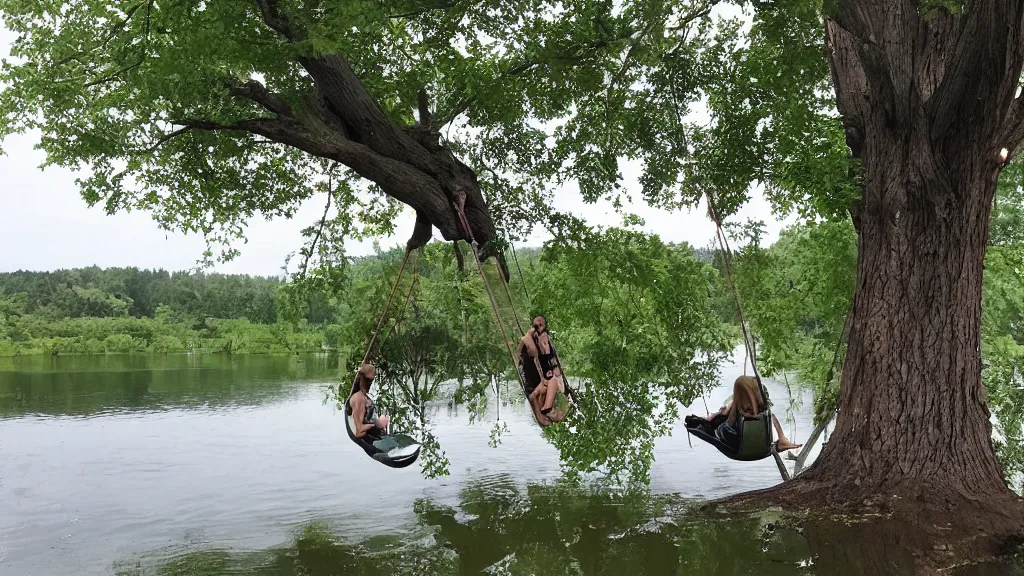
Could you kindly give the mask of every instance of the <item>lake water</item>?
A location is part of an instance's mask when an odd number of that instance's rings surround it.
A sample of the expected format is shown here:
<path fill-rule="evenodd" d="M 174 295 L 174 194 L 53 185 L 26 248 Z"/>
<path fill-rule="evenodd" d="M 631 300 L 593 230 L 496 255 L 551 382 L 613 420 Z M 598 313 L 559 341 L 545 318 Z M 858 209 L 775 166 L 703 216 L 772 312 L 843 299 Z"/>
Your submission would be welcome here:
<path fill-rule="evenodd" d="M 796 530 L 775 528 L 775 518 L 706 519 L 694 506 L 702 500 L 777 484 L 781 479 L 772 458 L 750 464 L 730 461 L 702 442 L 689 443 L 681 421 L 672 436 L 657 441 L 649 494 L 621 494 L 562 482 L 557 451 L 543 439 L 523 400 L 500 408 L 509 429 L 496 449 L 487 446 L 495 414 L 473 421 L 465 410 L 438 409 L 432 417 L 433 429 L 450 462 L 450 476 L 424 480 L 417 465 L 401 470 L 389 469 L 365 456 L 346 436 L 342 415 L 323 403 L 325 386 L 337 380 L 337 365 L 325 357 L 95 356 L 81 357 L 0 358 L 0 575 L 141 574 L 179 575 L 262 574 L 833 574 L 812 560 L 817 554 Z M 811 432 L 810 395 L 791 399 L 783 385 L 768 381 L 769 391 L 781 418 L 784 407 L 794 406 L 786 431 L 799 442 Z M 721 405 L 731 390 L 723 386 L 707 398 L 709 407 Z M 731 382 L 743 369 L 734 365 L 723 370 L 722 382 Z M 703 414 L 703 400 L 693 410 Z"/>

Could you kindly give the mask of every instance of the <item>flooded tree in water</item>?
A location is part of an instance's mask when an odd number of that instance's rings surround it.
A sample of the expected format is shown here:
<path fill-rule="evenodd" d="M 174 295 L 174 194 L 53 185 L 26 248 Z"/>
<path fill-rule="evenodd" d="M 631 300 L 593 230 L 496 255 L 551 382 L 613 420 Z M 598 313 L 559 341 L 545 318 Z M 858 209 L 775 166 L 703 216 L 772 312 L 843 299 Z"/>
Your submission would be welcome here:
<path fill-rule="evenodd" d="M 859 197 L 847 206 L 858 237 L 857 274 L 835 432 L 816 463 L 797 481 L 778 489 L 773 496 L 793 502 L 820 502 L 903 512 L 927 524 L 959 523 L 995 537 L 963 544 L 972 552 L 994 553 L 1024 529 L 1021 501 L 1007 486 L 994 450 L 981 367 L 981 309 L 982 275 L 993 199 L 1001 167 L 1024 138 L 1024 100 L 1016 99 L 1024 56 L 1024 4 L 1008 1 L 981 1 L 962 6 L 922 6 L 917 2 L 873 3 L 842 0 L 825 19 L 826 49 L 846 144 L 858 166 Z"/>
<path fill-rule="evenodd" d="M 851 221 L 857 233 L 856 284 L 834 436 L 812 468 L 798 480 L 754 498 L 803 506 L 894 511 L 927 524 L 952 523 L 993 537 L 973 540 L 964 552 L 988 552 L 1024 531 L 1020 500 L 1007 488 L 993 445 L 980 361 L 982 271 L 999 171 L 1024 139 L 1024 99 L 1016 98 L 1024 59 L 1024 4 L 1014 0 L 868 2 L 857 0 L 752 3 L 640 0 L 622 2 L 430 3 L 388 1 L 332 5 L 315 0 L 159 3 L 154 0 L 43 2 L 0 0 L 0 10 L 16 38 L 0 79 L 0 135 L 38 129 L 49 164 L 88 169 L 80 183 L 84 198 L 109 210 L 148 209 L 167 227 L 202 232 L 214 242 L 240 236 L 252 215 L 289 216 L 319 189 L 328 201 L 305 255 L 334 263 L 316 244 L 336 246 L 344 235 L 390 231 L 398 202 L 414 209 L 418 222 L 410 246 L 423 244 L 435 227 L 447 241 L 472 237 L 496 254 L 498 230 L 511 237 L 547 221 L 557 236 L 574 239 L 550 209 L 551 181 L 576 180 L 585 200 L 625 201 L 618 159 L 638 160 L 643 199 L 660 207 L 694 206 L 710 194 L 726 218 L 748 199 L 751 182 L 762 182 L 777 214 Z M 452 205 L 464 197 L 469 230 L 463 229 Z M 711 119 L 686 116 L 696 102 L 705 103 Z M 721 19 L 744 6 L 748 18 Z"/>

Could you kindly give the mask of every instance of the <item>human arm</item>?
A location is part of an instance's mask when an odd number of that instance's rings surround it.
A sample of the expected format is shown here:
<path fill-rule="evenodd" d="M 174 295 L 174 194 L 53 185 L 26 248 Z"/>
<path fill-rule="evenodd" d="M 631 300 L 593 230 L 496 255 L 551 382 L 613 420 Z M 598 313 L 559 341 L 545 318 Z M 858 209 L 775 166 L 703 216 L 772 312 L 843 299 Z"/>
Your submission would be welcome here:
<path fill-rule="evenodd" d="M 376 424 L 365 424 L 363 421 L 365 414 L 365 398 L 361 395 L 356 395 L 349 401 L 352 408 L 352 415 L 355 426 L 355 437 L 363 437 L 370 431 L 376 427 Z"/>

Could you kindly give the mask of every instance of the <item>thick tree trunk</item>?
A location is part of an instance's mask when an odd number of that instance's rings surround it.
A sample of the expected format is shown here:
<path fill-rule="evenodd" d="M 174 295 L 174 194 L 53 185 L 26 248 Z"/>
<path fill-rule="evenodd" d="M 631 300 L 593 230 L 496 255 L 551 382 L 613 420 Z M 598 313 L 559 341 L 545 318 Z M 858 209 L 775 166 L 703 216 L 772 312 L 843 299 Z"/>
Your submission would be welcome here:
<path fill-rule="evenodd" d="M 858 217 L 859 247 L 855 299 L 835 432 L 816 463 L 803 477 L 834 485 L 832 499 L 857 502 L 893 496 L 923 498 L 939 503 L 990 498 L 1008 493 L 993 447 L 980 366 L 980 318 L 982 270 L 997 160 L 993 157 L 974 159 L 967 174 L 939 181 L 922 178 L 913 167 L 934 162 L 929 153 L 895 134 L 886 134 L 865 144 L 866 198 Z M 966 202 L 955 208 L 935 205 L 938 190 L 962 190 Z M 880 126 L 868 133 L 885 133 Z"/>
<path fill-rule="evenodd" d="M 813 466 L 795 480 L 764 496 L 799 506 L 824 504 L 840 508 L 894 511 L 913 522 L 931 526 L 952 524 L 981 533 L 946 535 L 950 538 L 992 536 L 983 550 L 977 546 L 967 553 L 990 553 L 1024 530 L 1021 501 L 1007 488 L 994 449 L 981 374 L 980 338 L 982 274 L 992 201 L 1001 164 L 1000 148 L 1014 150 L 1021 140 L 1021 105 L 1014 97 L 1024 59 L 1024 4 L 1016 0 L 975 0 L 964 14 L 921 18 L 917 1 L 840 0 L 837 13 L 825 20 L 833 79 L 850 149 L 863 166 L 863 196 L 851 210 L 859 241 L 856 290 L 834 434 Z"/>

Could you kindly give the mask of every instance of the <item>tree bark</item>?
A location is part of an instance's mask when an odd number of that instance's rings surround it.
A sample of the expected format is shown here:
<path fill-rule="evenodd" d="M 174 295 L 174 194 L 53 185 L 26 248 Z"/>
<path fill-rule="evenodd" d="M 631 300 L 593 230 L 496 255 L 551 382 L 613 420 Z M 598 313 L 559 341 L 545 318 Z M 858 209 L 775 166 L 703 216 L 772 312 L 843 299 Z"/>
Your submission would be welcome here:
<path fill-rule="evenodd" d="M 1014 149 L 1020 144 L 1021 102 L 1014 98 L 1024 60 L 1024 3 L 1014 0 L 975 0 L 963 14 L 922 18 L 916 1 L 840 0 L 836 13 L 825 20 L 836 98 L 852 153 L 863 166 L 863 196 L 851 210 L 858 235 L 857 279 L 847 353 L 843 368 L 835 432 L 815 463 L 797 479 L 764 496 L 802 506 L 825 503 L 840 508 L 897 511 L 922 523 L 965 525 L 1000 538 L 1024 533 L 1021 501 L 1008 489 L 995 454 L 981 373 L 980 335 L 982 274 L 993 198 L 1001 165 L 1000 148 Z"/>

